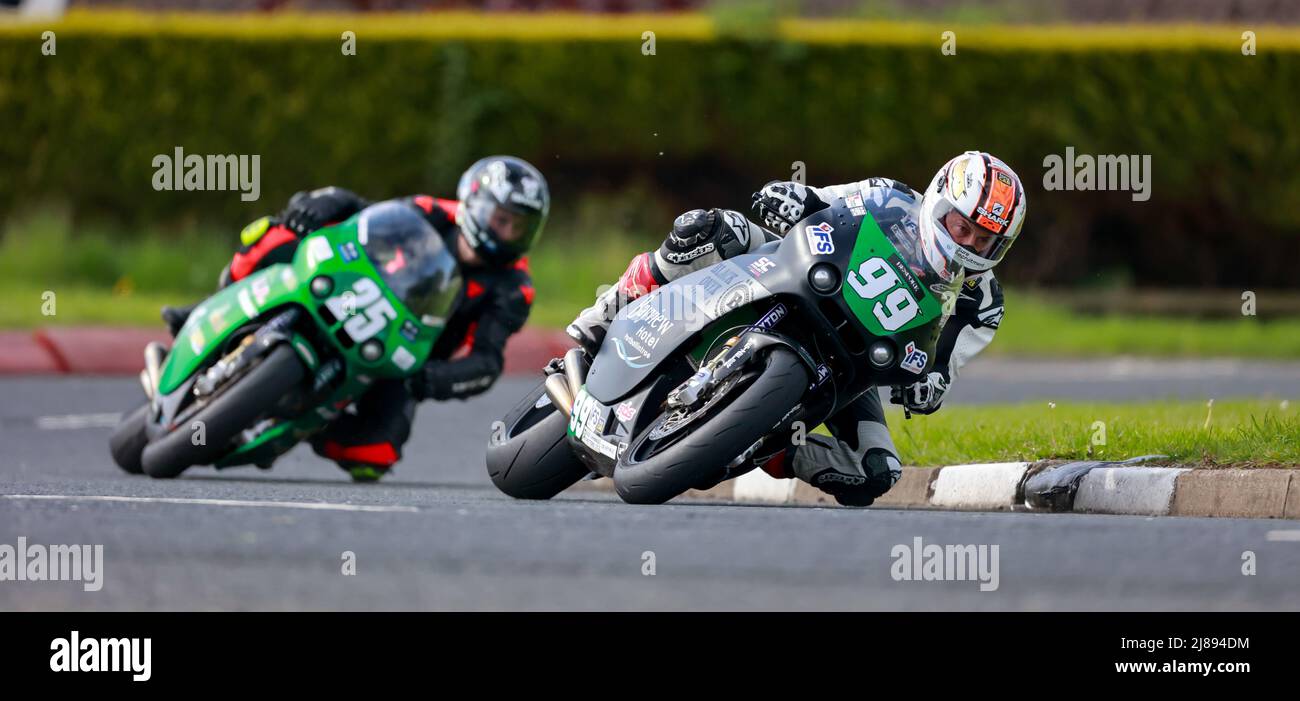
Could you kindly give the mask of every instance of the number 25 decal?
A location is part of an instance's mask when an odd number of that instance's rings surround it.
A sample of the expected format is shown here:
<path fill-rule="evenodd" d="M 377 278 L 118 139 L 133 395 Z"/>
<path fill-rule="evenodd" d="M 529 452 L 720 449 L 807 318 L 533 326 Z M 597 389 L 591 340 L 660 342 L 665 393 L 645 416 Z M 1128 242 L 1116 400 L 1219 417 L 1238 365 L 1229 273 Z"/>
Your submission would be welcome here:
<path fill-rule="evenodd" d="M 326 300 L 325 305 L 336 318 L 347 318 L 343 328 L 355 343 L 360 343 L 366 341 L 384 329 L 389 321 L 398 318 L 395 310 L 374 281 L 368 278 L 359 278 L 353 285 L 352 290 L 344 292 L 340 295 Z"/>
<path fill-rule="evenodd" d="M 883 328 L 889 331 L 896 331 L 915 318 L 919 311 L 919 304 L 905 287 L 900 286 L 901 282 L 897 274 L 886 262 L 883 258 L 875 257 L 863 261 L 856 271 L 850 271 L 847 276 L 848 285 L 865 300 L 876 300 L 883 296 L 883 301 L 877 301 L 873 306 L 873 311 Z"/>

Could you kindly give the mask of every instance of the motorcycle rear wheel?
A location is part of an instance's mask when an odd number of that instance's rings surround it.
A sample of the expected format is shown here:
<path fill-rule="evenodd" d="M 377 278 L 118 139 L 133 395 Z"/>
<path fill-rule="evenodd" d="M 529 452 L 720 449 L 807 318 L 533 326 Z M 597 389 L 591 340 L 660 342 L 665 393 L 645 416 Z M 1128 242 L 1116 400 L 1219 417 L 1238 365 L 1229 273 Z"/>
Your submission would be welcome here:
<path fill-rule="evenodd" d="M 504 419 L 504 427 L 496 426 L 489 440 L 486 457 L 487 471 L 494 485 L 504 493 L 517 499 L 548 500 L 580 480 L 590 472 L 573 453 L 566 441 L 568 418 L 547 399 L 543 402 L 545 395 L 544 382 L 534 387 Z"/>

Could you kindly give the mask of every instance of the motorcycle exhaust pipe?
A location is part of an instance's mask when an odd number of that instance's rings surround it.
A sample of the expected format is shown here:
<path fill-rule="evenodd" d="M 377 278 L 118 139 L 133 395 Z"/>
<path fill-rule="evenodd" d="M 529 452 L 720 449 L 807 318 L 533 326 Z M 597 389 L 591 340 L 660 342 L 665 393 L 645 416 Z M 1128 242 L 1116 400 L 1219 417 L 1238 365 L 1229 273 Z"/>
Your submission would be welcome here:
<path fill-rule="evenodd" d="M 160 379 L 161 371 L 161 366 L 165 352 L 162 346 L 157 342 L 151 342 L 144 348 L 145 368 L 141 374 L 141 380 L 147 397 L 152 401 L 156 394 Z"/>
<path fill-rule="evenodd" d="M 569 384 L 566 378 L 557 373 L 547 376 L 544 384 L 546 393 L 553 405 L 567 417 L 571 418 L 574 397 L 569 393 Z"/>
<path fill-rule="evenodd" d="M 572 416 L 573 406 L 589 368 L 583 351 L 577 347 L 568 351 L 564 358 L 564 374 L 555 373 L 548 376 L 545 381 L 545 390 L 552 403 L 568 417 Z"/>

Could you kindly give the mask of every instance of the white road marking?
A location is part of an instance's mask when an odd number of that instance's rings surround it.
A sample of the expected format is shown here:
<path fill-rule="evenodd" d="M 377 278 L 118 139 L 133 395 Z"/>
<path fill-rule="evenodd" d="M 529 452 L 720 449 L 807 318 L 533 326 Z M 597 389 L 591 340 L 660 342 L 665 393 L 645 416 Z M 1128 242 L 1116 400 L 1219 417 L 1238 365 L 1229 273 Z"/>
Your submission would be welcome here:
<path fill-rule="evenodd" d="M 302 502 L 189 498 L 113 496 L 107 495 L 0 495 L 6 499 L 120 502 L 127 503 L 155 503 L 189 505 L 299 509 L 362 512 L 413 513 L 420 511 L 417 507 L 403 506 L 360 505 L 320 502 Z"/>
<path fill-rule="evenodd" d="M 1266 541 L 1285 541 L 1300 542 L 1300 530 L 1273 530 L 1266 533 Z"/>
<path fill-rule="evenodd" d="M 45 430 L 56 430 L 116 427 L 120 420 L 122 413 L 99 413 L 97 414 L 77 414 L 46 416 L 38 417 L 35 422 L 36 427 Z"/>

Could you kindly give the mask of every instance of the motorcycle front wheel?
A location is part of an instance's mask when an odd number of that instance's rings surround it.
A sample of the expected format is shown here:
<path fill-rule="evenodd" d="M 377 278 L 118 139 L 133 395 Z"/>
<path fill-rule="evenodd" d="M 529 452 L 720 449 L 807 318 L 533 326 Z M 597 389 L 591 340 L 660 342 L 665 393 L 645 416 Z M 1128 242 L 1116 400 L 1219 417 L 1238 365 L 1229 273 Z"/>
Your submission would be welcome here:
<path fill-rule="evenodd" d="M 625 502 L 637 504 L 661 504 L 679 495 L 698 484 L 717 478 L 731 461 L 769 432 L 800 400 L 808 387 L 809 373 L 794 352 L 779 347 L 771 350 L 761 371 L 755 376 L 741 378 L 729 387 L 722 387 L 700 407 L 686 412 L 663 413 L 633 439 L 616 464 L 614 476 L 616 491 Z"/>
<path fill-rule="evenodd" d="M 245 375 L 237 379 L 209 404 L 168 433 L 151 442 L 144 448 L 141 461 L 144 473 L 156 478 L 175 478 L 190 466 L 215 462 L 227 452 L 230 442 L 242 431 L 250 427 L 297 387 L 306 375 L 306 368 L 294 349 L 284 343 L 275 348 Z M 196 424 L 203 426 L 203 442 L 196 441 L 193 429 Z"/>

